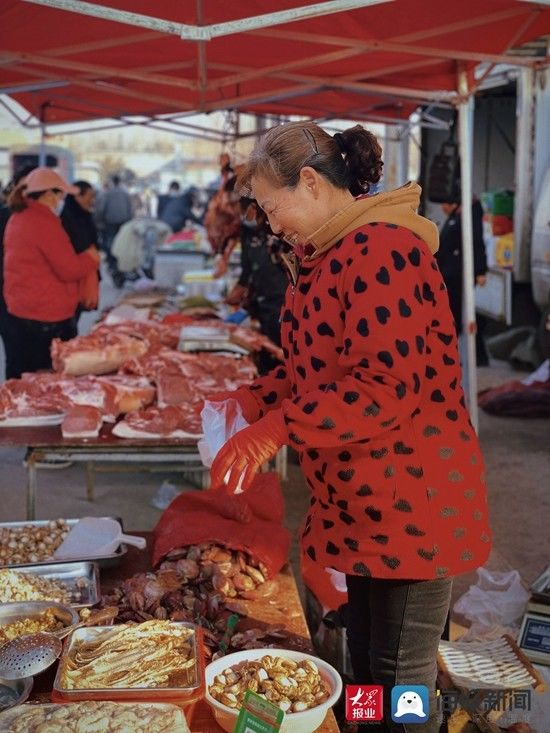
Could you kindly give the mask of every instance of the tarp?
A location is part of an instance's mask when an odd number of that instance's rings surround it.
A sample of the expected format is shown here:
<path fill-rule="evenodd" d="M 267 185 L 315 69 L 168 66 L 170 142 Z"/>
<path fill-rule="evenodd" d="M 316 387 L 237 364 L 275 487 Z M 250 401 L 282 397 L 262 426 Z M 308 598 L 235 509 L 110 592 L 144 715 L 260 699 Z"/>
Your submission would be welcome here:
<path fill-rule="evenodd" d="M 510 48 L 550 32 L 550 6 L 522 0 L 463 0 L 457 4 L 435 0 L 364 0 L 361 7 L 288 22 L 288 12 L 313 5 L 347 7 L 346 2 L 313 3 L 309 0 L 249 0 L 242 4 L 216 0 L 177 3 L 171 0 L 100 0 L 94 3 L 72 0 L 2 0 L 0 7 L 0 91 L 10 95 L 33 115 L 51 124 L 107 117 L 119 118 L 235 108 L 241 111 L 280 115 L 298 114 L 319 118 L 342 117 L 377 120 L 406 119 L 420 102 L 449 100 L 456 94 L 458 65 L 471 71 L 478 63 L 504 61 Z M 251 24 L 224 26 L 228 22 L 277 12 L 277 22 L 248 30 Z M 96 12 L 113 15 L 122 10 L 121 21 L 80 13 Z M 533 64 L 533 58 L 513 57 L 518 64 Z M 56 8 L 50 5 L 71 6 L 80 12 Z M 203 37 L 201 41 L 182 37 Z"/>

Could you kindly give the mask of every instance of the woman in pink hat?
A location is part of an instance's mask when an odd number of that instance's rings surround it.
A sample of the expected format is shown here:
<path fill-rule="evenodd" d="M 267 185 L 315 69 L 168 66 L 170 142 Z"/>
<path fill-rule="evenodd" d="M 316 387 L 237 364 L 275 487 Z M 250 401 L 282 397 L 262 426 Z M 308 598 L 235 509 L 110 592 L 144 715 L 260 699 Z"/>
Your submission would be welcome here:
<path fill-rule="evenodd" d="M 4 295 L 8 311 L 13 316 L 12 323 L 17 332 L 19 347 L 6 367 L 6 376 L 17 379 L 24 372 L 31 372 L 51 368 L 50 345 L 54 338 L 68 340 L 76 336 L 75 313 L 78 301 L 78 282 L 99 266 L 99 255 L 94 246 L 77 255 L 57 215 L 65 194 L 78 192 L 76 188 L 68 184 L 52 168 L 40 167 L 32 171 L 22 183 L 13 191 L 8 200 L 12 213 L 5 232 L 4 249 Z"/>

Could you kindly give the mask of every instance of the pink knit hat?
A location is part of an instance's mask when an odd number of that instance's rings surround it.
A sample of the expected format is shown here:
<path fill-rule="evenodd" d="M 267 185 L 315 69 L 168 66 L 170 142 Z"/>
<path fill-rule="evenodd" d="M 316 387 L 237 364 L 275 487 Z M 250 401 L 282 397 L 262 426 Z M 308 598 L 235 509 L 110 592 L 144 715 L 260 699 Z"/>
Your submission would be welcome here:
<path fill-rule="evenodd" d="M 58 189 L 66 193 L 75 194 L 79 193 L 78 187 L 70 185 L 64 181 L 62 177 L 51 168 L 47 167 L 38 167 L 30 172 L 24 181 L 26 185 L 24 193 L 26 194 L 38 192 L 42 192 L 53 189 Z"/>

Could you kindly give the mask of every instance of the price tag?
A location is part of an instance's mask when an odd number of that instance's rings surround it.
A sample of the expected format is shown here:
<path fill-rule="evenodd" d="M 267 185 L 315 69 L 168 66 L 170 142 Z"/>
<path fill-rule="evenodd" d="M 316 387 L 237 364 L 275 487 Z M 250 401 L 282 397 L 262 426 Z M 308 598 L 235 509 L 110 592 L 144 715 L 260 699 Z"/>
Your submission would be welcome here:
<path fill-rule="evenodd" d="M 233 733 L 278 733 L 284 717 L 284 711 L 274 704 L 261 697 L 249 689 L 245 694 L 243 705 L 241 708 Z"/>

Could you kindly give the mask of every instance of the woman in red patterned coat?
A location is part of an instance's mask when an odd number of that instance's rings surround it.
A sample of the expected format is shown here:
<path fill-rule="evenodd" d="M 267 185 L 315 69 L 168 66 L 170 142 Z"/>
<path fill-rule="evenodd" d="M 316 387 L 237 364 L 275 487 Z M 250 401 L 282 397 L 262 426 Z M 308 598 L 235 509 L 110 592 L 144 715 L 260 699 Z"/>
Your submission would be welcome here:
<path fill-rule="evenodd" d="M 239 401 L 251 425 L 234 436 L 217 455 L 211 470 L 213 488 L 221 487 L 228 472 L 227 490 L 234 490 L 242 473 L 245 490 L 259 467 L 285 443 L 296 449 L 311 493 L 311 506 L 302 532 L 302 549 L 313 561 L 346 574 L 349 600 L 348 639 L 356 684 L 384 684 L 388 730 L 403 731 L 403 722 L 392 722 L 388 710 L 392 685 L 426 685 L 430 691 L 431 713 L 416 720 L 418 733 L 435 732 L 439 726 L 434 697 L 437 648 L 449 608 L 452 576 L 472 570 L 486 561 L 490 547 L 483 459 L 465 406 L 455 331 L 444 284 L 432 254 L 438 245 L 436 226 L 416 214 L 420 188 L 415 184 L 372 196 L 364 195 L 381 176 L 381 149 L 375 137 L 358 125 L 332 137 L 313 123 L 299 122 L 272 128 L 255 144 L 245 176 L 255 199 L 267 215 L 273 232 L 293 248 L 289 263 L 293 279 L 282 312 L 282 339 L 286 365 L 230 395 Z"/>

